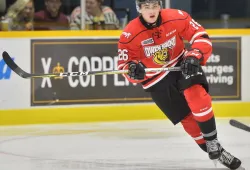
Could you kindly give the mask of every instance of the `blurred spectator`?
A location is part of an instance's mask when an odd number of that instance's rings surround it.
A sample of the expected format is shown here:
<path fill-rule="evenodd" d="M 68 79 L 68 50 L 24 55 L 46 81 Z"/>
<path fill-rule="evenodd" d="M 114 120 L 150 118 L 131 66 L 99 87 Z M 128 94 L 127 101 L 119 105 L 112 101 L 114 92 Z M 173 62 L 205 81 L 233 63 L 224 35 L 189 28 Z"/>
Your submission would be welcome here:
<path fill-rule="evenodd" d="M 5 13 L 6 5 L 6 0 L 0 0 L 0 13 L 1 15 L 4 11 Z"/>
<path fill-rule="evenodd" d="M 34 11 L 34 7 L 33 0 L 17 0 L 14 4 L 10 6 L 4 19 L 4 25 L 2 21 L 2 29 L 5 31 L 7 26 L 7 30 L 24 30 L 28 31 L 33 30 L 33 25 Z M 4 26 L 4 29 L 3 28 Z"/>
<path fill-rule="evenodd" d="M 45 4 L 45 9 L 35 13 L 35 19 L 34 17 L 35 24 L 35 28 L 36 30 L 47 29 L 56 30 L 61 29 L 69 29 L 69 22 L 67 16 L 63 14 L 60 10 L 62 4 L 61 0 L 44 0 Z"/>
<path fill-rule="evenodd" d="M 85 29 L 90 30 L 114 30 L 119 29 L 119 21 L 116 15 L 112 9 L 110 7 L 102 5 L 103 0 L 86 0 L 86 4 L 85 23 Z M 73 30 L 81 30 L 81 9 L 80 7 L 76 7 L 71 14 L 70 29 Z"/>

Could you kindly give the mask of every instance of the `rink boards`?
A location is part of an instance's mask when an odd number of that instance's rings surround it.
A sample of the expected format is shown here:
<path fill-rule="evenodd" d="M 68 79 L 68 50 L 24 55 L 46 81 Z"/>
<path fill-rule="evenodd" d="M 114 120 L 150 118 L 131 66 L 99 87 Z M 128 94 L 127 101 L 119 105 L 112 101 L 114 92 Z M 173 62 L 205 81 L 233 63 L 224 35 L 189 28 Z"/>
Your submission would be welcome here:
<path fill-rule="evenodd" d="M 42 123 L 84 122 L 122 120 L 155 119 L 164 119 L 165 117 L 157 107 L 153 104 L 149 95 L 142 90 L 140 86 L 132 84 L 127 81 L 120 75 L 77 77 L 77 78 L 36 79 L 30 80 L 21 78 L 16 75 L 0 59 L 0 79 L 1 83 L 0 108 L 0 125 Z M 34 73 L 66 72 L 90 70 L 100 71 L 101 70 L 114 70 L 117 66 L 117 42 L 121 32 L 119 31 L 74 31 L 70 32 L 66 31 L 53 31 L 49 32 L 24 32 L 0 33 L 0 53 L 7 51 L 18 65 L 26 71 Z M 204 70 L 207 74 L 207 79 L 210 85 L 210 92 L 214 102 L 213 103 L 215 114 L 219 117 L 250 116 L 250 93 L 247 87 L 250 87 L 248 63 L 250 63 L 249 54 L 250 34 L 250 30 L 208 30 L 213 42 L 214 51 Z"/>

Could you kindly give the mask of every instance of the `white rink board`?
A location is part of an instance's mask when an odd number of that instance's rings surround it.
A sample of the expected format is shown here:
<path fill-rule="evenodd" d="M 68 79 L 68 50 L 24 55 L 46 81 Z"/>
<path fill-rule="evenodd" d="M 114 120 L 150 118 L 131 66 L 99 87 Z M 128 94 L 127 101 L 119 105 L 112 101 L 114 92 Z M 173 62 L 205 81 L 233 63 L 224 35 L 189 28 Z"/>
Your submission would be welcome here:
<path fill-rule="evenodd" d="M 250 85 L 250 78 L 249 80 L 250 74 L 249 64 L 250 62 L 250 50 L 249 46 L 250 42 L 250 36 L 245 36 L 243 37 L 242 38 L 242 59 L 241 63 L 242 69 L 241 67 L 242 79 L 242 101 L 250 101 L 250 93 L 249 89 Z"/>
<path fill-rule="evenodd" d="M 0 90 L 0 108 L 3 109 L 22 109 L 29 108 L 30 104 L 30 82 L 29 80 L 25 80 L 17 75 L 13 72 L 11 72 L 11 74 L 10 79 L 6 80 L 4 79 L 0 80 L 1 87 Z M 14 57 L 15 62 L 22 68 L 28 72 L 30 72 L 30 40 L 28 39 L 0 39 L 0 53 L 2 54 L 3 51 L 7 51 L 11 56 L 12 57 Z"/>
<path fill-rule="evenodd" d="M 30 98 L 31 94 L 30 90 L 31 86 L 30 80 L 26 80 L 21 78 L 12 72 L 9 80 L 1 80 L 0 99 L 0 110 L 17 109 L 26 109 L 31 108 L 30 103 Z M 0 38 L 0 53 L 2 54 L 3 51 L 7 51 L 11 56 L 15 58 L 15 62 L 22 68 L 29 73 L 31 69 L 31 57 L 30 38 Z M 250 51 L 249 47 L 250 41 L 250 36 L 242 36 L 241 67 L 242 65 L 241 71 L 242 99 L 243 102 L 250 102 L 250 94 L 248 90 L 250 86 L 250 81 L 249 79 L 250 71 L 248 67 L 248 63 L 250 63 L 250 59 L 249 57 Z M 83 38 L 92 38 L 90 37 L 80 37 Z M 36 39 L 43 39 L 38 37 Z M 75 38 L 70 37 L 71 40 Z"/>

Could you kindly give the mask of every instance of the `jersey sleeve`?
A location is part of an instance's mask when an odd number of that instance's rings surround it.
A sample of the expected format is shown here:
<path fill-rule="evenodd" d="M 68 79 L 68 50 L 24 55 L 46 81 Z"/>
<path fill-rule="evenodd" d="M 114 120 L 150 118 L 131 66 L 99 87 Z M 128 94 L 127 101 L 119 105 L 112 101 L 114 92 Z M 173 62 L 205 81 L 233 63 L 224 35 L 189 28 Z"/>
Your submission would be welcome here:
<path fill-rule="evenodd" d="M 134 62 L 138 63 L 140 60 L 140 46 L 136 43 L 135 42 L 132 37 L 130 39 L 131 33 L 125 32 L 123 32 L 118 43 L 118 70 L 127 70 L 130 62 Z M 139 83 L 143 81 L 145 80 L 138 80 L 130 79 L 128 75 L 127 74 L 123 74 L 123 75 L 129 82 L 134 83 Z"/>
<path fill-rule="evenodd" d="M 206 62 L 211 55 L 212 51 L 212 43 L 210 38 L 208 34 L 204 28 L 198 23 L 187 13 L 183 11 L 179 10 L 177 15 L 180 15 L 181 19 L 176 20 L 176 26 L 178 30 L 179 34 L 182 38 L 186 40 L 191 44 L 191 48 L 193 49 L 197 49 L 202 53 L 204 58 L 203 59 L 201 62 L 201 65 L 205 65 L 207 63 Z"/>

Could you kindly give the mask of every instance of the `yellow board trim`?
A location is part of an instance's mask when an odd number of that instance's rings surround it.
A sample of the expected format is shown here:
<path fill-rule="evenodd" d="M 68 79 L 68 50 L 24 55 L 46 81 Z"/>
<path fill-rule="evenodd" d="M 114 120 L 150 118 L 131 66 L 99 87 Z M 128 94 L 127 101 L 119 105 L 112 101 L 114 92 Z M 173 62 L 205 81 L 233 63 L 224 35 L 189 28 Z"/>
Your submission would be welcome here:
<path fill-rule="evenodd" d="M 131 105 L 109 106 L 94 106 L 71 108 L 40 108 L 20 110 L 4 110 L 0 111 L 0 125 L 11 125 L 34 124 L 44 124 L 67 123 L 81 123 L 92 122 L 113 121 L 136 120 L 145 120 L 162 119 L 166 119 L 166 116 L 153 104 L 142 104 L 140 105 Z M 250 117 L 250 102 L 238 102 L 232 103 L 230 102 L 226 103 L 222 103 L 218 102 L 213 104 L 213 107 L 216 117 Z"/>
<path fill-rule="evenodd" d="M 111 30 L 95 31 L 91 31 L 87 30 L 85 31 L 18 31 L 4 32 L 0 32 L 0 38 L 53 38 L 72 37 L 118 37 L 122 34 L 122 30 Z M 246 35 L 250 35 L 250 29 L 208 29 L 206 30 L 210 36 L 216 36 L 220 35 L 225 36 Z"/>
<path fill-rule="evenodd" d="M 4 38 L 53 38 L 72 37 L 108 37 L 113 36 L 118 37 L 121 35 L 121 31 L 119 30 L 110 31 L 104 30 L 106 31 L 29 31 L 31 32 L 26 31 L 22 31 L 4 32 L 0 32 L 0 39 L 1 37 Z"/>

